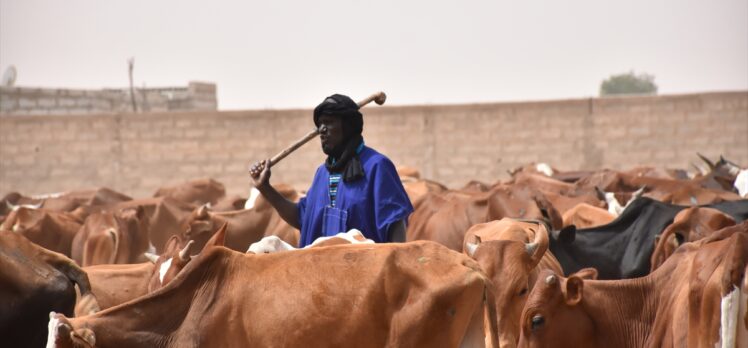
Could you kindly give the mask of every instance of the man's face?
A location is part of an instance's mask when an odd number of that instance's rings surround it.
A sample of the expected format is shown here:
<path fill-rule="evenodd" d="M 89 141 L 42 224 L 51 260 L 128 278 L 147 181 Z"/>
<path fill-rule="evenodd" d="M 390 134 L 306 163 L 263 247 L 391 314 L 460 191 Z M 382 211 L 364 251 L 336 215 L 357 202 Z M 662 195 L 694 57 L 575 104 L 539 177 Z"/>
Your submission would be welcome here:
<path fill-rule="evenodd" d="M 333 155 L 334 150 L 338 149 L 343 142 L 344 138 L 342 121 L 340 117 L 326 115 L 322 115 L 319 119 L 321 129 L 320 136 L 321 144 L 323 152 L 328 155 Z"/>

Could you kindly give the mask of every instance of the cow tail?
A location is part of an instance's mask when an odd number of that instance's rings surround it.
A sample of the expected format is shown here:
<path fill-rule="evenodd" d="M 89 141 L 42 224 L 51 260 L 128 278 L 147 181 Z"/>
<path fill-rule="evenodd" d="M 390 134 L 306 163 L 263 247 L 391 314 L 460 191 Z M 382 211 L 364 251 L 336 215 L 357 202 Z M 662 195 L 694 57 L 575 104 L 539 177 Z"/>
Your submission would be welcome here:
<path fill-rule="evenodd" d="M 109 264 L 115 264 L 118 253 L 119 245 L 120 244 L 119 237 L 116 231 L 115 230 L 111 228 L 107 231 L 113 240 L 114 244 L 114 246 L 112 254 L 110 258 Z"/>

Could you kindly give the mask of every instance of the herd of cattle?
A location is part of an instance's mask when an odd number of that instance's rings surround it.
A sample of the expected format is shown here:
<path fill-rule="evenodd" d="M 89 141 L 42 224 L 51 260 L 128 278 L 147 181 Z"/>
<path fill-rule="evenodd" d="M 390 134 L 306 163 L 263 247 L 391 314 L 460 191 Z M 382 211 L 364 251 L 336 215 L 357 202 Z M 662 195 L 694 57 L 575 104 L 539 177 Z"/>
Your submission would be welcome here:
<path fill-rule="evenodd" d="M 417 170 L 398 168 L 415 210 L 408 220 L 407 243 L 374 244 L 355 230 L 297 249 L 299 232 L 284 222 L 256 189 L 246 198 L 226 195 L 223 185 L 211 179 L 198 179 L 158 189 L 153 197 L 136 199 L 104 187 L 38 196 L 9 193 L 0 202 L 0 333 L 5 347 L 232 347 L 236 346 L 477 347 L 748 347 L 748 221 L 748 171 L 720 157 L 715 163 L 704 157 L 698 173 L 643 167 L 622 171 L 609 170 L 560 172 L 544 164 L 525 166 L 512 171 L 510 180 L 489 184 L 473 181 L 459 189 L 449 189 L 439 183 L 420 178 Z M 276 186 L 287 199 L 297 200 L 304 194 L 284 185 Z"/>

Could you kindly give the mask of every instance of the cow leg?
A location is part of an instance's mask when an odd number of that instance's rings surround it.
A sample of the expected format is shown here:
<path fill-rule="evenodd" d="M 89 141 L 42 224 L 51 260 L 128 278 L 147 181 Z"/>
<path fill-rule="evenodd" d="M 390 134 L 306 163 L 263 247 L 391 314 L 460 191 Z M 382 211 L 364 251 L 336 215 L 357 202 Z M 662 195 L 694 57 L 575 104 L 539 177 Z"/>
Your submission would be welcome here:
<path fill-rule="evenodd" d="M 480 347 L 490 346 L 490 336 L 486 334 L 487 330 L 484 330 L 484 313 L 483 306 L 479 305 L 475 309 L 464 336 L 460 345 L 461 348 Z M 491 347 L 495 348 L 499 347 Z"/>

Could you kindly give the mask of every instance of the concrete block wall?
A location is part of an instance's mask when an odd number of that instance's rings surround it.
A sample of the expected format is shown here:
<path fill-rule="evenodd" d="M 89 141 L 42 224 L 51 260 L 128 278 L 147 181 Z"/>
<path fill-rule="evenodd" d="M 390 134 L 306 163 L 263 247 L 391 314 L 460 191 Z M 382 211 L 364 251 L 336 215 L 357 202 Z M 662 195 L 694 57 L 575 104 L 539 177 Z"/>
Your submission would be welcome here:
<path fill-rule="evenodd" d="M 744 167 L 748 166 L 748 91 L 680 95 L 603 98 L 535 102 L 420 106 L 369 106 L 364 109 L 364 136 L 367 144 L 389 156 L 393 162 L 418 168 L 423 176 L 456 188 L 473 179 L 491 183 L 508 177 L 506 171 L 531 162 L 545 162 L 562 170 L 597 169 L 601 168 L 624 169 L 640 165 L 674 168 L 689 168 L 689 162 L 697 162 L 696 151 L 715 159 L 721 154 Z M 0 194 L 17 191 L 27 194 L 40 194 L 98 186 L 106 186 L 136 197 L 150 196 L 160 186 L 198 177 L 213 177 L 226 185 L 228 193 L 247 195 L 250 180 L 246 169 L 253 161 L 270 157 L 312 129 L 311 110 L 255 110 L 223 112 L 170 112 L 135 114 L 0 116 Z M 306 190 L 316 169 L 324 159 L 316 139 L 274 167 L 271 181 L 288 183 Z"/>
<path fill-rule="evenodd" d="M 132 112 L 132 100 L 129 89 L 78 90 L 72 89 L 37 88 L 23 87 L 0 87 L 0 114 L 15 115 L 71 115 L 117 113 Z M 136 103 L 139 112 L 178 111 L 182 110 L 205 111 L 217 111 L 216 84 L 200 82 L 189 82 L 188 87 L 150 88 L 135 88 Z"/>

